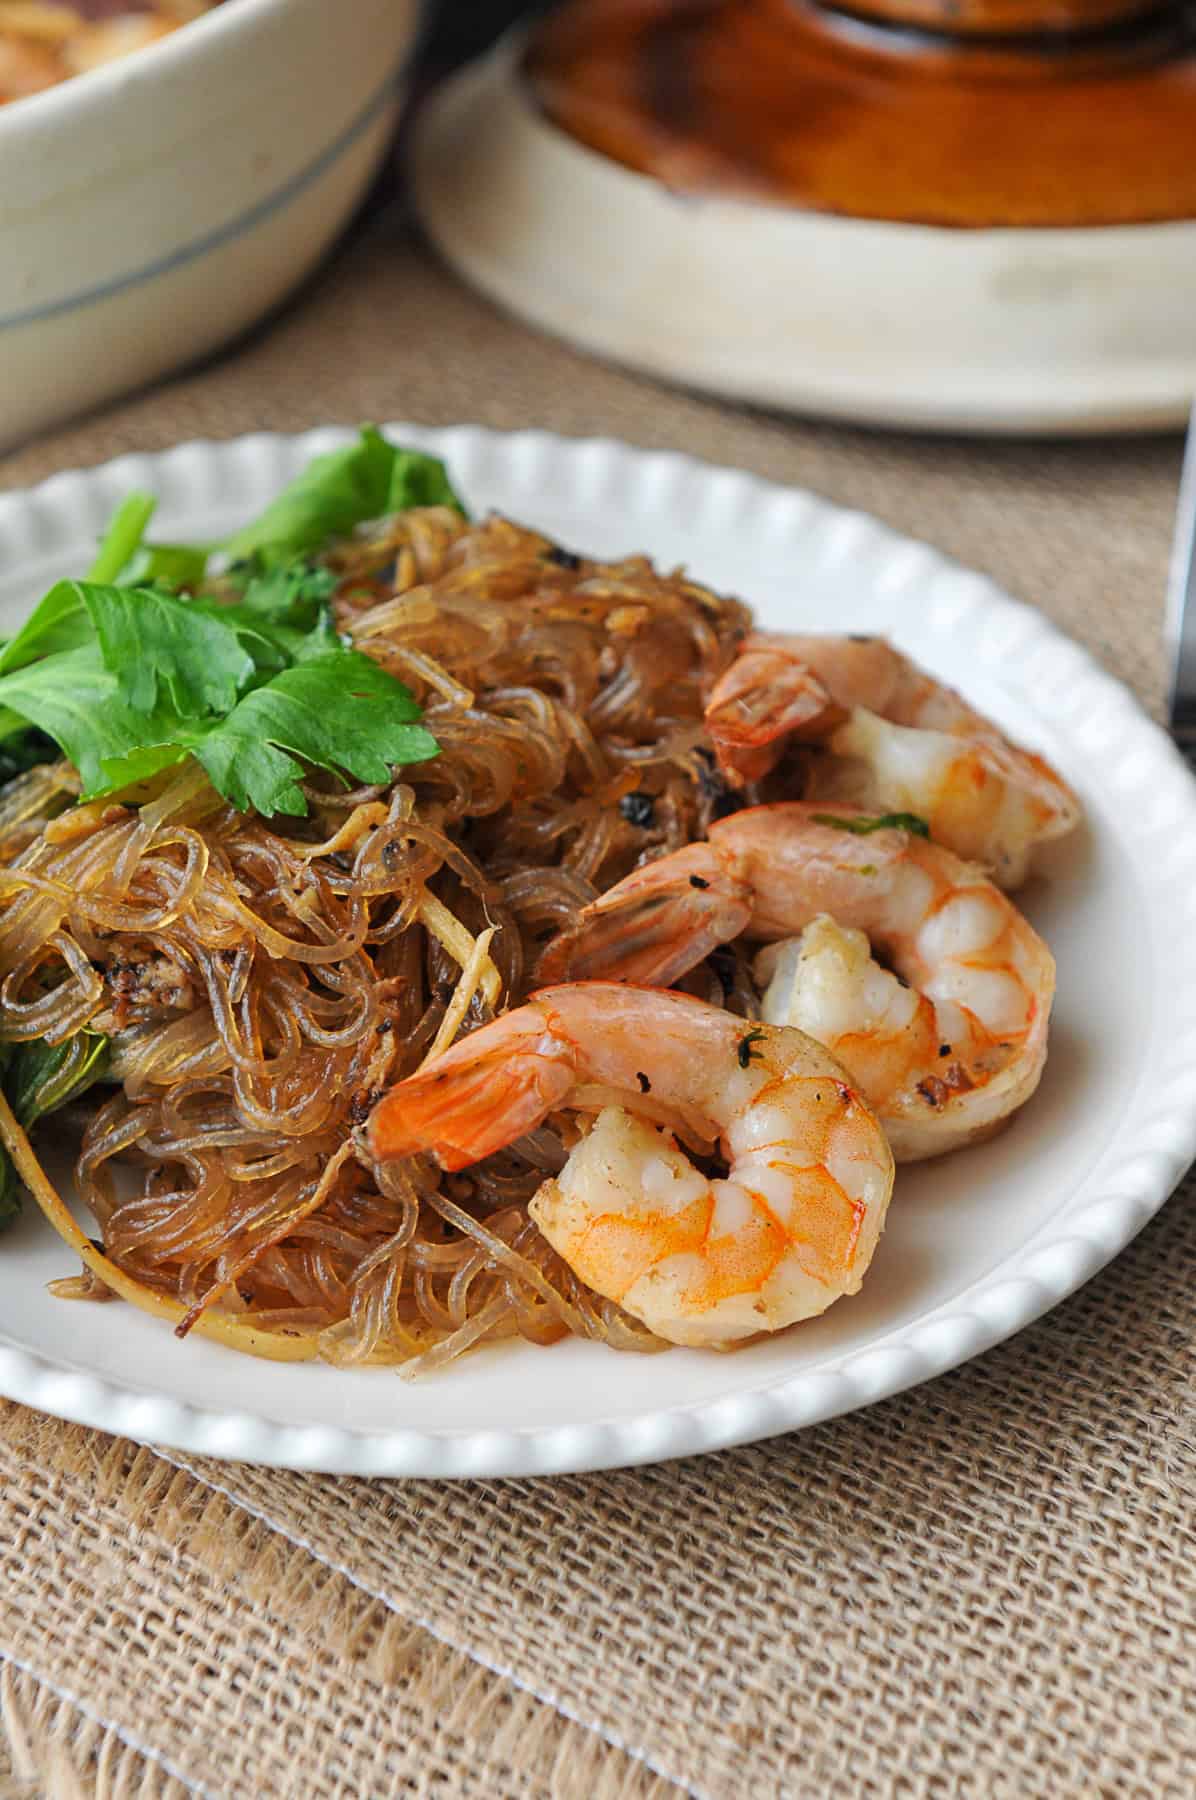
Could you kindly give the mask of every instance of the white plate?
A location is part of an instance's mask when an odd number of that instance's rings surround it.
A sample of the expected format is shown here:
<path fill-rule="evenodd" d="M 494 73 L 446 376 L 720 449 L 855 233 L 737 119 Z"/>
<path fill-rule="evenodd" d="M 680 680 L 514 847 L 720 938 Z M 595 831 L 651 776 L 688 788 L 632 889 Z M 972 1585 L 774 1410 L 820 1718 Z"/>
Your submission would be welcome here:
<path fill-rule="evenodd" d="M 1122 687 L 1036 614 L 928 549 L 810 495 L 675 456 L 544 435 L 394 427 L 395 435 L 443 453 L 472 508 L 500 507 L 572 544 L 607 555 L 641 549 L 751 600 L 767 625 L 884 631 L 1020 737 L 1045 751 L 1075 784 L 1087 808 L 1087 828 L 1054 851 L 1024 903 L 1059 958 L 1059 991 L 1051 1057 L 1038 1095 L 999 1140 L 943 1163 L 901 1171 L 888 1228 L 861 1294 L 791 1332 L 728 1355 L 675 1350 L 647 1359 L 571 1341 L 548 1350 L 513 1344 L 478 1353 L 425 1383 L 406 1384 L 393 1372 L 259 1363 L 194 1338 L 184 1344 L 131 1307 L 66 1305 L 43 1290 L 72 1260 L 33 1209 L 0 1244 L 0 1392 L 44 1410 L 130 1437 L 224 1457 L 326 1471 L 434 1476 L 528 1474 L 636 1463 L 752 1440 L 852 1409 L 947 1369 L 1020 1329 L 1105 1264 L 1159 1207 L 1196 1151 L 1196 788 L 1177 753 Z M 0 497 L 0 631 L 10 628 L 53 577 L 81 569 L 112 504 L 133 485 L 161 495 L 160 530 L 182 538 L 220 533 L 253 513 L 311 455 L 345 440 L 346 432 L 318 431 L 296 439 L 262 436 L 118 460 L 97 471 L 59 475 L 31 493 Z"/>

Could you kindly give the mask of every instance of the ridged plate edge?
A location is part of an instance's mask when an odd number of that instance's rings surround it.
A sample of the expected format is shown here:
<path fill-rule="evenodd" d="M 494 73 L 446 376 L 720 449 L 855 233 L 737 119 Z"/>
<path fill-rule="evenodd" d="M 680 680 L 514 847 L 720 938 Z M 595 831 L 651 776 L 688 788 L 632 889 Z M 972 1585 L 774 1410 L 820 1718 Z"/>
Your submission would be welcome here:
<path fill-rule="evenodd" d="M 1092 1181 L 995 1271 L 957 1300 L 850 1356 L 827 1362 L 773 1387 L 610 1423 L 460 1434 L 293 1426 L 248 1413 L 210 1411 L 67 1369 L 12 1345 L 0 1345 L 0 1391 L 11 1399 L 84 1425 L 189 1452 L 275 1466 L 377 1476 L 455 1477 L 546 1474 L 645 1463 L 749 1442 L 848 1412 L 944 1372 L 1017 1332 L 1072 1292 L 1114 1257 L 1159 1209 L 1196 1155 L 1196 784 L 1175 747 L 1125 688 L 1041 615 L 924 545 L 812 494 L 670 452 L 643 452 L 606 439 L 570 440 L 536 431 L 503 434 L 468 425 L 438 430 L 395 423 L 387 431 L 444 455 L 467 494 L 493 471 L 515 472 L 533 513 L 536 488 L 548 480 L 580 509 L 634 495 L 639 508 L 681 515 L 698 504 L 727 531 L 747 531 L 827 564 L 847 561 L 896 607 L 916 596 L 931 635 L 964 635 L 985 668 L 1012 686 L 1052 693 L 1052 717 L 1078 751 L 1097 759 L 1118 802 L 1122 847 L 1149 876 L 1141 927 L 1166 956 L 1166 994 L 1173 1032 L 1158 1044 L 1153 1065 L 1138 1072 L 1117 1145 Z M 346 429 L 324 428 L 293 437 L 262 433 L 222 443 L 192 442 L 155 455 L 126 455 L 92 470 L 59 473 L 32 490 L 0 496 L 0 569 L 31 565 L 100 530 L 115 500 L 136 485 L 156 491 L 164 508 L 243 510 L 281 486 L 307 458 L 348 440 Z"/>

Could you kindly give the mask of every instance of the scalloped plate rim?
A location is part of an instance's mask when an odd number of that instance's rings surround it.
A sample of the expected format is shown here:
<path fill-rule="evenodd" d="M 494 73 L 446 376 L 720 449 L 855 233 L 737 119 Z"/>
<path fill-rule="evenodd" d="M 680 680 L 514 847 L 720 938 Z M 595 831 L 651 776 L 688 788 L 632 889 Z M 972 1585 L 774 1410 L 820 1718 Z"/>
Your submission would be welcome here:
<path fill-rule="evenodd" d="M 812 1366 L 780 1381 L 746 1382 L 741 1390 L 628 1416 L 485 1431 L 293 1423 L 252 1412 L 209 1409 L 156 1388 L 122 1383 L 46 1357 L 0 1332 L 0 1395 L 68 1420 L 181 1452 L 290 1468 L 387 1476 L 453 1478 L 561 1473 L 640 1464 L 743 1444 L 824 1421 L 934 1378 L 1016 1334 L 1104 1268 L 1163 1205 L 1196 1155 L 1196 1080 L 1179 1081 L 1191 1091 L 1172 1097 L 1154 1121 L 1171 1133 L 1165 1147 L 1136 1153 L 1142 1169 L 1112 1192 L 1112 1176 L 1080 1206 L 1064 1206 L 985 1274 L 942 1304 L 845 1354 L 832 1348 Z M 620 464 L 639 480 L 658 470 L 706 485 L 713 480 L 749 499 L 797 504 L 803 529 L 822 521 L 854 536 L 854 554 L 869 556 L 881 568 L 903 555 L 910 566 L 954 592 L 959 616 L 1003 627 L 1017 644 L 1059 656 L 1114 713 L 1146 776 L 1160 777 L 1196 827 L 1196 783 L 1175 746 L 1127 689 L 1083 648 L 1032 607 L 1009 597 L 994 582 L 861 511 L 836 505 L 810 492 L 669 450 L 636 448 L 607 437 L 569 438 L 538 429 L 504 432 L 467 424 L 436 428 L 398 422 L 385 429 L 448 454 L 474 447 L 503 457 L 527 451 Z M 85 498 L 96 516 L 121 487 L 160 475 L 169 491 L 176 473 L 266 451 L 277 462 L 320 451 L 352 438 L 350 426 L 320 426 L 301 434 L 258 432 L 223 441 L 194 440 L 157 452 L 127 452 L 91 469 L 60 471 L 32 488 L 0 495 L 0 539 L 14 518 L 44 516 L 46 507 L 76 511 Z M 1196 957 L 1186 971 L 1186 987 L 1196 1002 Z M 1030 1276 L 1028 1268 L 1053 1253 L 1056 1266 Z M 1155 828 L 1133 814 L 1130 835 Z M 987 661 L 1000 672 L 1001 652 L 989 652 Z M 1168 1075 L 1185 1072 L 1178 1053 Z"/>

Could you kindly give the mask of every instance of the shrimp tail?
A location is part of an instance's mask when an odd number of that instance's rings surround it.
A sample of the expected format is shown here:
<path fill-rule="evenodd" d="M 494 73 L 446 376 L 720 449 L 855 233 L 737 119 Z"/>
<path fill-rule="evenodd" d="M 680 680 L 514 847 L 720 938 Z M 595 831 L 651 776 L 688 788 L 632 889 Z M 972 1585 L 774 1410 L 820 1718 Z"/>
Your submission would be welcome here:
<path fill-rule="evenodd" d="M 583 910 L 573 930 L 555 940 L 542 955 L 536 977 L 542 985 L 612 978 L 637 986 L 670 986 L 717 947 L 741 934 L 752 912 L 752 888 L 737 875 L 730 860 L 707 842 L 685 847 L 638 870 Z"/>
<path fill-rule="evenodd" d="M 788 740 L 821 739 L 848 716 L 804 660 L 775 645 L 759 648 L 748 645 L 715 685 L 705 711 L 705 721 L 724 777 L 736 787 L 766 776 L 780 758 Z"/>
<path fill-rule="evenodd" d="M 528 1028 L 526 1018 L 535 1008 L 519 1008 L 519 1031 L 505 1031 L 502 1019 L 488 1029 L 485 1052 L 479 1056 L 478 1041 L 469 1037 L 393 1088 L 376 1106 L 367 1125 L 368 1148 L 378 1160 L 387 1160 L 429 1150 L 444 1170 L 456 1171 L 478 1161 L 535 1128 L 560 1105 L 575 1083 L 575 1049 L 545 1022 L 541 1029 Z"/>

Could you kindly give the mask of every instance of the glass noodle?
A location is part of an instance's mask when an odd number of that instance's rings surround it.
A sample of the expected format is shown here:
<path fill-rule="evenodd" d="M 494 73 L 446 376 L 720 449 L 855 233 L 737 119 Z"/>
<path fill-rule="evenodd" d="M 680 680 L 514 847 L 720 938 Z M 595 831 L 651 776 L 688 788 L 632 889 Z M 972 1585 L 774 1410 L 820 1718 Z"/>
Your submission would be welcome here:
<path fill-rule="evenodd" d="M 384 784 L 346 791 L 325 775 L 307 782 L 308 818 L 269 820 L 235 811 L 187 762 L 134 794 L 60 810 L 78 786 L 66 764 L 33 768 L 0 794 L 0 1032 L 7 1040 L 63 1040 L 84 1027 L 112 1038 L 109 1086 L 88 1093 L 77 1180 L 109 1260 L 141 1289 L 179 1303 L 185 1330 L 208 1310 L 270 1333 L 295 1334 L 333 1363 L 402 1363 L 429 1369 L 483 1340 L 514 1335 L 544 1344 L 571 1332 L 628 1348 L 654 1347 L 644 1329 L 579 1284 L 529 1220 L 526 1202 L 566 1156 L 575 1128 L 564 1116 L 478 1166 L 448 1177 L 426 1160 L 372 1167 L 356 1131 L 385 1087 L 534 988 L 538 954 L 588 901 L 642 861 L 701 837 L 720 796 L 701 730 L 702 703 L 749 622 L 745 608 L 636 557 L 606 565 L 579 559 L 502 518 L 472 526 L 447 507 L 424 507 L 334 543 L 321 558 L 336 574 L 335 618 L 357 646 L 414 691 L 442 753 Z M 698 970 L 692 990 L 723 999 L 729 976 Z"/>

